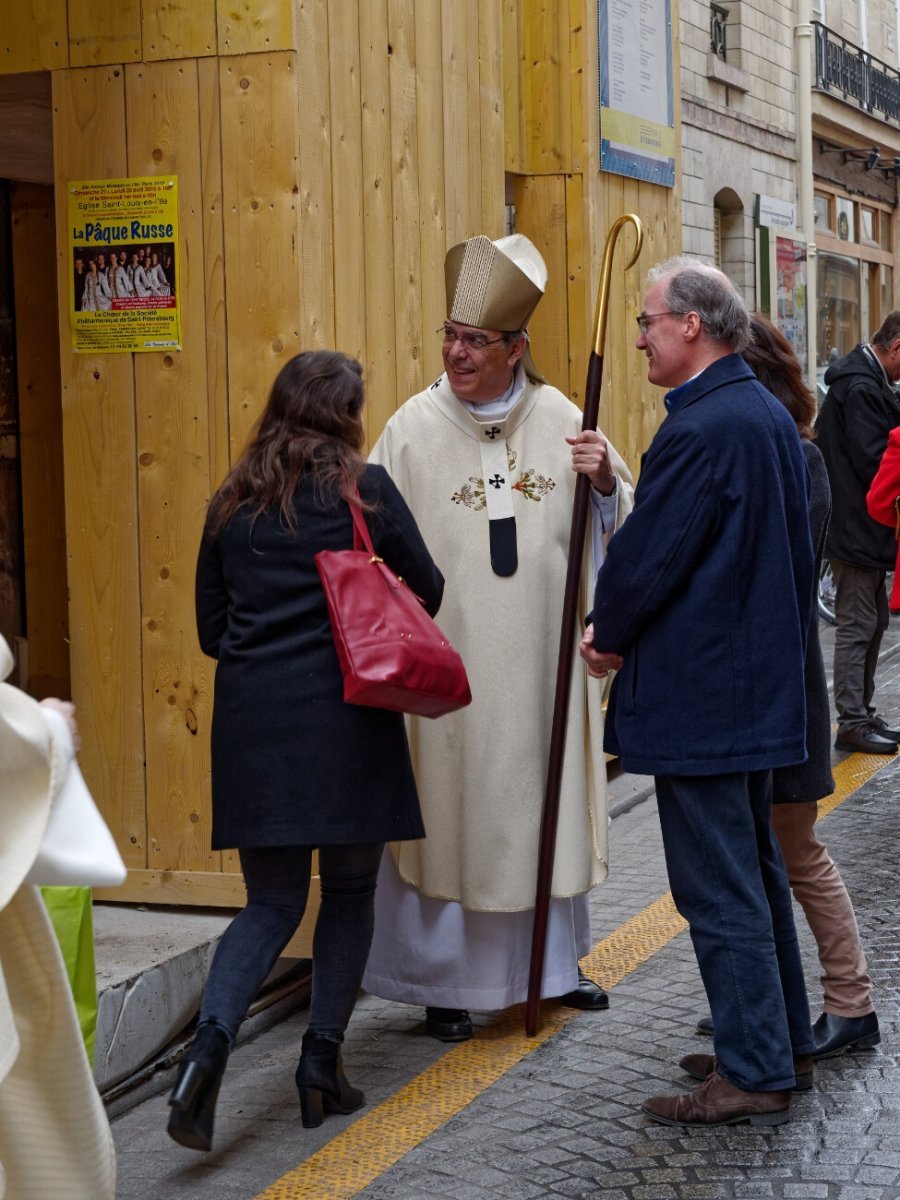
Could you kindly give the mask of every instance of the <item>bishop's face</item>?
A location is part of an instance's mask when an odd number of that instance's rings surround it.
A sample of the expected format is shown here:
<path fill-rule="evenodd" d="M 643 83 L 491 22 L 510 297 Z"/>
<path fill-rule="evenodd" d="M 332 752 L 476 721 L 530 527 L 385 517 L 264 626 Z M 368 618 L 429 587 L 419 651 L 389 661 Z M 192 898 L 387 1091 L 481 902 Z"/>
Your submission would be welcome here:
<path fill-rule="evenodd" d="M 449 320 L 444 324 L 442 352 L 445 370 L 452 390 L 459 399 L 477 403 L 485 403 L 500 397 L 511 385 L 515 368 L 524 350 L 525 341 L 523 336 L 511 342 L 499 331 L 464 325 Z"/>

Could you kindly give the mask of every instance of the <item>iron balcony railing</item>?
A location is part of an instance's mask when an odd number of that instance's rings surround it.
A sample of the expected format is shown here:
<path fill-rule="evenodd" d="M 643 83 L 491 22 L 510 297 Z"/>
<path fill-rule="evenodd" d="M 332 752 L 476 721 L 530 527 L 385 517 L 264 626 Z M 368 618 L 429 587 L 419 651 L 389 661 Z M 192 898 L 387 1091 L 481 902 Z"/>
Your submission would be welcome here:
<path fill-rule="evenodd" d="M 900 123 L 900 73 L 848 41 L 818 22 L 812 22 L 815 32 L 816 74 L 815 89 L 834 95 L 839 92 L 842 99 L 866 111 L 879 114 L 891 122 Z"/>

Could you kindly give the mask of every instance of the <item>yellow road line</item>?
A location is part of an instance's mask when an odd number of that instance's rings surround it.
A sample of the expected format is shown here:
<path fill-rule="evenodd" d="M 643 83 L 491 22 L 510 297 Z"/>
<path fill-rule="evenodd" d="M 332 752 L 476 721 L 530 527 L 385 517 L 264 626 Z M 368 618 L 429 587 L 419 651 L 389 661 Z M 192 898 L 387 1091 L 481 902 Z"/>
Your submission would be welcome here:
<path fill-rule="evenodd" d="M 508 1010 L 494 1022 L 478 1031 L 478 1037 L 454 1047 L 383 1103 L 373 1109 L 261 1193 L 254 1200 L 350 1200 L 476 1098 L 493 1083 L 580 1014 L 576 1011 L 547 1003 L 542 1004 L 542 1027 L 534 1039 L 524 1035 L 524 1004 Z M 656 953 L 686 927 L 668 892 L 599 942 L 583 962 L 588 973 L 606 988 L 611 988 Z M 832 797 L 820 802 L 820 818 L 826 815 L 893 759 L 881 756 L 853 754 L 834 769 L 836 789 Z"/>

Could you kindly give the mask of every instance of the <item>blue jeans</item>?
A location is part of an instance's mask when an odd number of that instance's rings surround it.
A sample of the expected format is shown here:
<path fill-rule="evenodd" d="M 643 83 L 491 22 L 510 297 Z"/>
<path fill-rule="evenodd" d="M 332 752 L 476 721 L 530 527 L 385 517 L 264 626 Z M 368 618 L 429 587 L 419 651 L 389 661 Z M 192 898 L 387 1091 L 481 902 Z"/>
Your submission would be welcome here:
<path fill-rule="evenodd" d="M 243 1018 L 275 962 L 303 919 L 311 877 L 312 846 L 241 848 L 239 855 L 247 891 L 247 904 L 228 927 L 217 948 L 202 999 L 199 1023 L 212 1023 L 224 1030 L 232 1046 Z M 309 1030 L 319 1035 L 341 1042 L 358 994 L 374 930 L 374 895 L 383 842 L 324 846 L 319 848 L 321 902 L 313 940 L 313 977 Z"/>
<path fill-rule="evenodd" d="M 788 881 L 780 849 L 771 829 L 771 771 L 702 776 L 657 776 L 656 789 L 668 875 L 676 908 L 687 921 L 715 1025 L 715 1050 L 719 1072 L 740 1089 L 751 1091 L 783 1090 L 794 1086 L 793 1056 L 811 1054 L 814 1047 L 808 1003 Z"/>

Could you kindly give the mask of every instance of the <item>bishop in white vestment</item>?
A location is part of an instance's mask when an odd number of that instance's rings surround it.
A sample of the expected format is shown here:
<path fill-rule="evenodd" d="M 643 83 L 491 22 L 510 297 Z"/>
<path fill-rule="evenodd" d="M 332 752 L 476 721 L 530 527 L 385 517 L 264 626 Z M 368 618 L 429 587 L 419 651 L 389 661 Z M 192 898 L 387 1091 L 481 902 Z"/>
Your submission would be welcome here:
<path fill-rule="evenodd" d="M 427 836 L 386 850 L 376 894 L 376 928 L 363 987 L 385 998 L 426 1005 L 428 1031 L 444 1040 L 462 1040 L 473 1032 L 467 1009 L 502 1009 L 526 997 L 538 853 L 576 472 L 588 474 L 592 483 L 591 523 L 580 618 L 589 610 L 593 582 L 609 537 L 630 509 L 633 489 L 627 466 L 599 432 L 581 430 L 582 412 L 536 372 L 524 330 L 546 284 L 546 266 L 531 242 L 517 234 L 494 243 L 481 236 L 454 248 L 447 255 L 448 320 L 443 331 L 445 372 L 431 387 L 407 401 L 388 423 L 371 456 L 392 474 L 447 582 L 439 625 L 465 660 L 473 695 L 471 706 L 437 720 L 410 717 L 409 738 Z M 602 684 L 587 675 L 575 654 L 542 995 L 594 1009 L 607 1007 L 606 994 L 578 971 L 578 961 L 591 947 L 587 894 L 607 873 L 606 761 L 602 746 Z"/>

